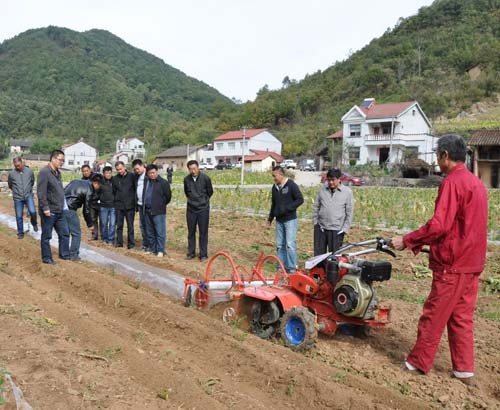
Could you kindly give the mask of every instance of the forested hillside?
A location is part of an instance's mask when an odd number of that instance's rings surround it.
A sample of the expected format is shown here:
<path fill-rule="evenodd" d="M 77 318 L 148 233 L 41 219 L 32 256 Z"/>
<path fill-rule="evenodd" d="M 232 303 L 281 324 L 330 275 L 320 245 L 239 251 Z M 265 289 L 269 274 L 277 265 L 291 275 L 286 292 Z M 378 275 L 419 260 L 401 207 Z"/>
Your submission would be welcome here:
<path fill-rule="evenodd" d="M 168 65 L 158 58 L 131 46 L 107 31 L 95 30 L 79 33 L 65 28 L 50 27 L 30 30 L 2 43 L 0 47 L 0 138 L 43 138 L 43 144 L 72 140 L 81 136 L 105 151 L 113 148 L 115 137 L 128 134 L 167 137 L 191 121 L 221 109 L 230 107 L 234 104 L 216 90 Z M 157 141 L 157 145 L 166 145 L 169 141 Z"/>
<path fill-rule="evenodd" d="M 322 141 L 325 136 L 340 128 L 340 117 L 354 104 L 359 104 L 364 97 L 374 97 L 380 102 L 417 100 L 431 119 L 442 117 L 452 118 L 462 111 L 470 109 L 472 103 L 479 101 L 497 101 L 497 95 L 500 91 L 500 0 L 436 0 L 431 6 L 420 9 L 418 15 L 399 20 L 395 26 L 344 61 L 337 63 L 328 69 L 306 76 L 300 83 L 285 77 L 282 89 L 271 91 L 263 86 L 255 102 L 245 104 L 220 119 L 218 126 L 225 129 L 233 128 L 241 124 L 252 127 L 270 127 L 275 129 L 277 135 L 286 142 L 284 147 L 288 154 L 297 154 L 309 151 Z M 468 70 L 476 66 L 481 74 L 475 79 L 471 79 Z M 500 120 L 487 122 L 492 126 L 500 126 Z M 482 125 L 471 122 L 471 128 Z"/>

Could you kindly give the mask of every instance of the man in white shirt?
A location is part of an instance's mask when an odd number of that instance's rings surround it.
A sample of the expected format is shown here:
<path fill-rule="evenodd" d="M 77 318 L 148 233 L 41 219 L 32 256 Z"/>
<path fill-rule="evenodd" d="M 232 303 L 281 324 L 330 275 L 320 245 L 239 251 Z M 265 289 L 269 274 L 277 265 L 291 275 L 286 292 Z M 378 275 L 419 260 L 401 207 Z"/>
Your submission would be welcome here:
<path fill-rule="evenodd" d="M 140 227 L 142 238 L 142 250 L 146 252 L 150 252 L 150 247 L 148 241 L 148 235 L 147 228 L 146 219 L 144 211 L 143 198 L 143 193 L 144 187 L 146 183 L 147 178 L 145 165 L 141 159 L 135 159 L 132 163 L 133 169 L 136 176 L 136 209 L 139 213 L 140 219 Z"/>

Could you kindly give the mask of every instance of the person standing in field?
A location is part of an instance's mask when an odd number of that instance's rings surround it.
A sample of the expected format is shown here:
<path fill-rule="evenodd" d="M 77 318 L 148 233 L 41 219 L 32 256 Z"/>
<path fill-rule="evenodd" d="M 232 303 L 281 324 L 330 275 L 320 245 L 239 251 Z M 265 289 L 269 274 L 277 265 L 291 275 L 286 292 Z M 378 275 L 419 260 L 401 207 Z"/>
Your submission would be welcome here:
<path fill-rule="evenodd" d="M 100 192 L 100 216 L 101 238 L 102 241 L 107 244 L 114 244 L 116 224 L 116 215 L 114 205 L 114 199 L 112 179 L 113 178 L 112 171 L 112 167 L 106 165 L 103 169 L 103 181 Z"/>
<path fill-rule="evenodd" d="M 329 252 L 334 252 L 342 246 L 345 233 L 349 231 L 352 222 L 354 207 L 354 203 L 352 190 L 348 187 L 342 184 L 340 177 L 343 175 L 339 169 L 330 169 L 326 174 L 327 184 L 322 184 L 314 205 L 313 213 L 314 235 L 314 255 L 320 255 Z"/>
<path fill-rule="evenodd" d="M 91 240 L 98 240 L 99 234 L 99 218 L 100 198 L 98 193 L 93 195 L 92 200 L 91 209 L 90 209 L 92 221 L 92 225 L 94 228 L 91 232 Z M 82 180 L 90 181 L 93 176 L 96 175 L 88 164 L 84 164 L 81 168 L 82 176 Z"/>
<path fill-rule="evenodd" d="M 208 234 L 210 206 L 210 199 L 213 194 L 213 189 L 211 181 L 207 174 L 199 172 L 199 163 L 195 160 L 191 160 L 187 162 L 187 167 L 190 173 L 184 179 L 184 191 L 187 198 L 187 205 L 186 216 L 188 232 L 188 247 L 186 259 L 194 259 L 196 252 L 196 232 L 197 226 L 199 233 L 199 258 L 202 262 L 208 260 Z"/>
<path fill-rule="evenodd" d="M 148 236 L 149 251 L 153 253 L 158 257 L 163 257 L 165 253 L 166 235 L 167 220 L 166 215 L 166 208 L 171 199 L 171 191 L 170 184 L 166 180 L 159 176 L 157 165 L 152 164 L 147 166 L 146 170 L 147 174 L 147 178 L 145 182 L 142 199 L 147 227 L 146 231 Z"/>
<path fill-rule="evenodd" d="M 136 209 L 139 213 L 140 221 L 140 227 L 142 239 L 142 250 L 146 252 L 150 252 L 149 239 L 149 235 L 147 231 L 146 217 L 145 216 L 143 202 L 143 192 L 144 188 L 147 178 L 146 168 L 144 164 L 141 159 L 135 159 L 132 163 L 133 169 L 135 174 L 136 194 Z"/>
<path fill-rule="evenodd" d="M 134 175 L 128 172 L 122 160 L 115 163 L 117 174 L 112 178 L 114 199 L 114 204 L 116 215 L 116 247 L 123 247 L 123 237 L 124 219 L 127 223 L 127 249 L 133 249 L 135 245 L 134 232 L 134 223 L 136 200 L 136 183 Z"/>
<path fill-rule="evenodd" d="M 267 223 L 270 228 L 273 220 L 276 219 L 276 229 L 275 233 L 277 252 L 277 256 L 282 262 L 287 273 L 294 273 L 297 268 L 297 249 L 296 238 L 298 226 L 297 208 L 303 204 L 304 200 L 301 192 L 297 184 L 292 180 L 286 177 L 284 169 L 280 166 L 275 166 L 272 170 L 272 174 L 274 182 L 272 189 L 272 203 Z"/>
<path fill-rule="evenodd" d="M 14 203 L 17 227 L 17 235 L 18 239 L 24 239 L 24 225 L 23 216 L 25 205 L 30 215 L 31 224 L 35 232 L 38 232 L 37 215 L 34 202 L 33 189 L 35 180 L 33 171 L 29 167 L 25 166 L 21 157 L 15 157 L 13 160 L 14 169 L 8 173 L 8 187 L 11 189 Z"/>
<path fill-rule="evenodd" d="M 487 191 L 483 183 L 465 167 L 466 147 L 464 139 L 458 135 L 450 134 L 439 138 L 437 145 L 437 160 L 441 170 L 446 176 L 440 185 L 435 205 L 434 215 L 424 226 L 402 237 L 397 235 L 392 239 L 392 246 L 397 250 L 409 249 L 415 254 L 419 253 L 424 245 L 430 245 L 429 266 L 433 273 L 433 278 L 430 293 L 423 307 L 423 312 L 418 324 L 418 334 L 416 342 L 404 364 L 403 370 L 425 373 L 430 372 L 445 326 L 447 331 L 452 364 L 452 376 L 469 385 L 474 384 L 474 311 L 479 285 L 479 277 L 485 266 L 487 243 L 488 203 Z"/>
<path fill-rule="evenodd" d="M 64 163 L 65 157 L 64 152 L 60 150 L 53 150 L 50 156 L 50 163 L 39 171 L 37 182 L 37 192 L 39 211 L 41 218 L 41 248 L 42 262 L 47 264 L 54 265 L 57 263 L 53 260 L 50 242 L 52 235 L 52 230 L 55 229 L 59 240 L 59 257 L 62 259 L 69 259 L 69 232 L 67 224 L 62 212 L 67 208 L 61 176 L 60 169 Z"/>

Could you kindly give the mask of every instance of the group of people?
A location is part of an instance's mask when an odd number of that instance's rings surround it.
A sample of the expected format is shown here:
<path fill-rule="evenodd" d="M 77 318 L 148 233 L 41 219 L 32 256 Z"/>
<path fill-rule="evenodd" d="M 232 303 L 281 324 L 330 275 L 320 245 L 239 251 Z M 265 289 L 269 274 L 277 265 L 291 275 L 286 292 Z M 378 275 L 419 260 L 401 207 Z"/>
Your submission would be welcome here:
<path fill-rule="evenodd" d="M 431 291 L 424 305 L 418 328 L 417 342 L 403 365 L 404 370 L 424 374 L 430 371 L 445 327 L 447 327 L 453 368 L 452 376 L 471 385 L 474 374 L 473 316 L 480 275 L 485 266 L 488 212 L 487 194 L 484 184 L 465 167 L 466 145 L 462 137 L 450 134 L 439 138 L 436 152 L 439 166 L 445 177 L 439 188 L 433 217 L 419 229 L 406 235 L 392 238 L 392 247 L 397 250 L 409 249 L 417 255 L 425 245 L 430 245 L 429 265 L 433 272 Z M 102 241 L 123 247 L 123 221 L 127 221 L 127 247 L 134 247 L 134 216 L 138 211 L 144 251 L 163 256 L 165 251 L 166 229 L 166 208 L 171 199 L 170 183 L 159 176 L 156 165 L 146 165 L 137 158 L 133 163 L 134 174 L 128 172 L 122 161 L 115 164 L 116 175 L 112 175 L 112 167 L 104 167 L 103 176 L 93 173 L 84 166 L 82 180 L 76 180 L 63 187 L 59 170 L 64 162 L 64 152 L 57 150 L 51 154 L 50 163 L 38 173 L 37 191 L 42 233 L 41 248 L 43 263 L 54 264 L 49 243 L 54 228 L 59 235 L 59 258 L 79 260 L 80 226 L 76 210 L 81 207 L 87 224 L 97 239 L 99 219 Z M 354 208 L 353 191 L 342 183 L 340 169 L 330 169 L 327 173 L 327 181 L 320 188 L 315 201 L 313 215 L 314 255 L 333 252 L 340 248 L 352 222 Z M 297 270 L 297 250 L 296 239 L 298 226 L 297 209 L 305 202 L 297 184 L 287 177 L 283 168 L 277 166 L 272 169 L 273 180 L 271 207 L 266 226 L 276 221 L 275 231 L 277 254 L 288 274 Z M 211 197 L 213 193 L 212 180 L 204 173 L 200 173 L 197 161 L 187 162 L 189 173 L 184 179 L 184 191 L 187 198 L 186 220 L 188 229 L 187 260 L 196 257 L 196 229 L 199 231 L 199 257 L 202 262 L 208 258 L 208 232 Z M 13 193 L 19 239 L 23 237 L 23 208 L 27 207 L 34 230 L 38 231 L 37 218 L 33 196 L 34 175 L 32 171 L 23 165 L 21 158 L 14 158 L 14 167 L 9 176 L 9 185 Z"/>
<path fill-rule="evenodd" d="M 467 148 L 464 139 L 458 135 L 450 134 L 439 138 L 436 150 L 437 161 L 442 173 L 446 175 L 439 188 L 433 217 L 422 227 L 404 236 L 396 236 L 391 239 L 391 246 L 398 251 L 409 249 L 416 255 L 426 246 L 430 246 L 429 266 L 433 273 L 431 291 L 424 304 L 422 314 L 419 320 L 417 340 L 402 367 L 404 371 L 426 374 L 431 370 L 443 332 L 447 327 L 452 366 L 451 376 L 468 385 L 474 385 L 474 308 L 478 292 L 479 278 L 485 266 L 487 244 L 488 200 L 486 188 L 480 180 L 465 167 Z M 327 172 L 327 182 L 320 187 L 314 206 L 313 216 L 314 234 L 314 255 L 334 252 L 342 246 L 344 236 L 351 226 L 354 206 L 352 191 L 340 182 L 340 170 L 332 169 Z M 277 253 L 287 272 L 292 273 L 296 270 L 296 255 L 297 209 L 304 201 L 297 184 L 286 177 L 282 169 L 275 167 L 272 173 L 275 183 L 272 189 L 272 205 L 268 220 L 268 226 L 276 218 L 276 233 Z"/>
<path fill-rule="evenodd" d="M 41 250 L 42 262 L 51 265 L 55 264 L 50 245 L 53 229 L 58 235 L 60 259 L 77 261 L 81 260 L 79 255 L 81 239 L 81 226 L 77 210 L 82 208 L 84 220 L 91 233 L 91 240 L 98 240 L 100 233 L 101 242 L 119 247 L 124 247 L 124 225 L 127 224 L 127 233 L 126 244 L 128 249 L 135 248 L 134 221 L 136 212 L 139 212 L 139 224 L 142 236 L 142 251 L 163 257 L 165 253 L 167 228 L 166 211 L 172 196 L 170 183 L 159 175 L 158 166 L 151 164 L 146 166 L 141 159 L 135 159 L 132 163 L 133 173 L 129 172 L 122 160 L 115 163 L 116 175 L 110 166 L 103 167 L 103 175 L 92 172 L 89 165 L 82 165 L 82 178 L 73 180 L 64 187 L 62 182 L 60 170 L 64 163 L 64 151 L 56 150 L 51 153 L 49 164 L 39 171 L 36 188 L 41 225 Z M 186 217 L 188 229 L 188 248 L 186 258 L 191 260 L 196 254 L 196 231 L 199 230 L 199 259 L 204 262 L 208 257 L 209 200 L 213 193 L 212 184 L 208 176 L 199 172 L 197 161 L 189 161 L 187 165 L 189 172 L 184 181 L 184 189 L 187 199 Z M 18 239 L 25 237 L 23 217 L 24 207 L 28 208 L 34 232 L 38 231 L 38 225 L 33 192 L 35 181 L 33 172 L 29 167 L 25 166 L 20 156 L 13 159 L 14 169 L 9 173 L 8 184 L 13 194 L 17 225 Z"/>

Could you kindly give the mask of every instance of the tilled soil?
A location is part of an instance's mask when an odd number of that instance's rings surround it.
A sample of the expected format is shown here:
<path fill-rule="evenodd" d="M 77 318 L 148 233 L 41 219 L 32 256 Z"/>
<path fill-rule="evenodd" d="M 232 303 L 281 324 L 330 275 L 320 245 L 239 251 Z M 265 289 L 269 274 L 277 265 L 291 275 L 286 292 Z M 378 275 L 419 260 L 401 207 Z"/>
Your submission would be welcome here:
<path fill-rule="evenodd" d="M 392 306 L 392 323 L 386 330 L 372 330 L 367 337 L 361 338 L 337 334 L 333 337 L 320 337 L 315 347 L 305 354 L 292 352 L 277 341 L 263 341 L 248 333 L 246 327 L 224 324 L 218 315 L 183 307 L 181 302 L 92 264 L 58 261 L 55 267 L 41 264 L 39 243 L 30 237 L 18 241 L 13 230 L 0 227 L 0 279 L 2 298 L 0 302 L 0 372 L 8 371 L 34 409 L 241 409 L 252 408 L 275 409 L 413 409 L 446 408 L 453 409 L 500 408 L 500 335 L 499 322 L 477 317 L 476 322 L 476 358 L 478 387 L 470 388 L 447 376 L 450 369 L 449 350 L 444 336 L 432 373 L 424 377 L 400 372 L 400 366 L 415 339 L 421 300 L 429 289 L 429 278 L 415 278 L 409 264 L 421 261 L 405 254 L 394 261 L 394 279 L 380 285 L 381 298 Z M 273 231 L 265 230 L 261 220 L 231 214 L 213 213 L 210 231 L 210 251 L 228 250 L 239 264 L 250 267 L 260 252 L 272 253 L 274 244 Z M 116 250 L 157 266 L 167 267 L 186 276 L 203 277 L 204 263 L 182 260 L 186 246 L 183 210 L 169 210 L 167 258 L 159 259 L 135 250 Z M 311 246 L 310 229 L 304 222 L 299 231 L 299 253 L 302 262 Z M 498 296 L 482 292 L 477 306 L 487 309 L 498 309 Z M 14 399 L 9 387 L 4 383 L 2 396 L 7 402 L 1 409 L 15 409 Z M 375 232 L 354 231 L 350 235 L 352 240 L 374 236 Z M 214 274 L 222 275 L 228 268 L 222 263 L 214 265 Z M 497 261 L 499 250 L 490 246 L 490 257 Z M 4 201 L 1 211 L 8 211 L 8 202 Z"/>

